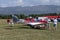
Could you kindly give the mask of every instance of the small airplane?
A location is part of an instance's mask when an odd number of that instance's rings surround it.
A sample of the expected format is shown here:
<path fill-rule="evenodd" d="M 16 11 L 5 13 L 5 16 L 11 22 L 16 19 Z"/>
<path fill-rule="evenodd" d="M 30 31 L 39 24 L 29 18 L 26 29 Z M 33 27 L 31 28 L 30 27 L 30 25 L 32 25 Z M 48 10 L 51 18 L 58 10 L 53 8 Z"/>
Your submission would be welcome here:
<path fill-rule="evenodd" d="M 12 14 L 12 19 L 13 23 L 19 23 L 26 24 L 26 25 L 31 27 L 32 28 L 38 28 L 42 27 L 45 28 L 45 24 L 47 23 L 41 22 L 25 22 L 27 21 L 23 19 L 19 19 L 17 16 L 13 15 Z"/>

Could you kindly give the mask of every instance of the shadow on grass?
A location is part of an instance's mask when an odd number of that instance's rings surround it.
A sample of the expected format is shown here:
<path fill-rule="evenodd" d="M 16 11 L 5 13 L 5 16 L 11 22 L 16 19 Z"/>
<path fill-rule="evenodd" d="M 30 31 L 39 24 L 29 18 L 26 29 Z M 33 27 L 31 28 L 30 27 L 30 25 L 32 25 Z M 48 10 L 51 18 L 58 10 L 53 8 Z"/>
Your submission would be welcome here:
<path fill-rule="evenodd" d="M 16 28 L 12 27 L 8 27 L 4 29 L 9 30 L 20 29 L 24 29 L 35 30 L 47 30 L 45 29 L 37 29 L 36 27 L 36 29 L 28 27 L 16 27 L 18 28 L 14 27 Z"/>
<path fill-rule="evenodd" d="M 29 29 L 40 30 L 45 30 L 47 29 L 37 28 L 35 29 L 28 26 L 28 27 L 19 26 L 17 27 L 6 27 L 5 29 L 9 30 L 16 29 Z"/>
<path fill-rule="evenodd" d="M 29 27 L 23 27 L 17 26 L 19 27 L 6 27 L 5 29 L 9 30 L 16 29 L 33 29 Z"/>

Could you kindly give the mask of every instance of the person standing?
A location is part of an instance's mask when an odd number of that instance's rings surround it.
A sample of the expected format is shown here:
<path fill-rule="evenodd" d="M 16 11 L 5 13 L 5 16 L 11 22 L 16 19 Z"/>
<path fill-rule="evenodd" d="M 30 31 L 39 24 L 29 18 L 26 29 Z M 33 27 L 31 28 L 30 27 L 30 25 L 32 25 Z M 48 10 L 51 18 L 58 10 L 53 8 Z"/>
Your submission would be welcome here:
<path fill-rule="evenodd" d="M 36 16 L 36 22 L 39 22 L 39 18 L 40 17 Z"/>
<path fill-rule="evenodd" d="M 54 19 L 53 20 L 53 26 L 56 31 L 57 28 L 57 21 L 58 23 L 57 18 L 56 18 Z"/>
<path fill-rule="evenodd" d="M 10 19 L 7 19 L 7 22 L 10 26 Z"/>
<path fill-rule="evenodd" d="M 14 26 L 14 24 L 12 20 L 13 19 L 7 19 L 7 22 L 10 27 Z"/>
<path fill-rule="evenodd" d="M 50 23 L 51 21 L 48 17 L 47 22 L 47 26 L 49 30 L 50 28 Z"/>

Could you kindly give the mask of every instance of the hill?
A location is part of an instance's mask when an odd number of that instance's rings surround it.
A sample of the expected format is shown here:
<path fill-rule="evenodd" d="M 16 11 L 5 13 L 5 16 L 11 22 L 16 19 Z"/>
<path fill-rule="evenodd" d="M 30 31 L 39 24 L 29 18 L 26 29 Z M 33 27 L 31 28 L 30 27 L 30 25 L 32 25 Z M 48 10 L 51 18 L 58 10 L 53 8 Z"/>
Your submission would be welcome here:
<path fill-rule="evenodd" d="M 24 7 L 19 6 L 13 7 L 6 7 L 4 8 L 0 7 L 0 14 L 23 14 L 21 13 L 26 14 L 28 14 L 26 15 L 34 13 L 32 14 L 34 14 L 47 13 L 60 13 L 60 6 L 52 5 L 39 5 L 37 6 L 30 6 L 32 7 L 28 6 Z"/>

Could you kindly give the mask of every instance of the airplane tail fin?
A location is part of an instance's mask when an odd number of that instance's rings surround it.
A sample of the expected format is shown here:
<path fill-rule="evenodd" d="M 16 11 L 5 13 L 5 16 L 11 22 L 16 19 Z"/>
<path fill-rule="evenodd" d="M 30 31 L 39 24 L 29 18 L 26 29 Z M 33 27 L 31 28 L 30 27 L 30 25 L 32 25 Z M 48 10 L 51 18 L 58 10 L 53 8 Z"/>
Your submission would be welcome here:
<path fill-rule="evenodd" d="M 12 18 L 13 22 L 18 22 L 19 20 L 17 16 L 13 15 L 12 14 Z"/>

